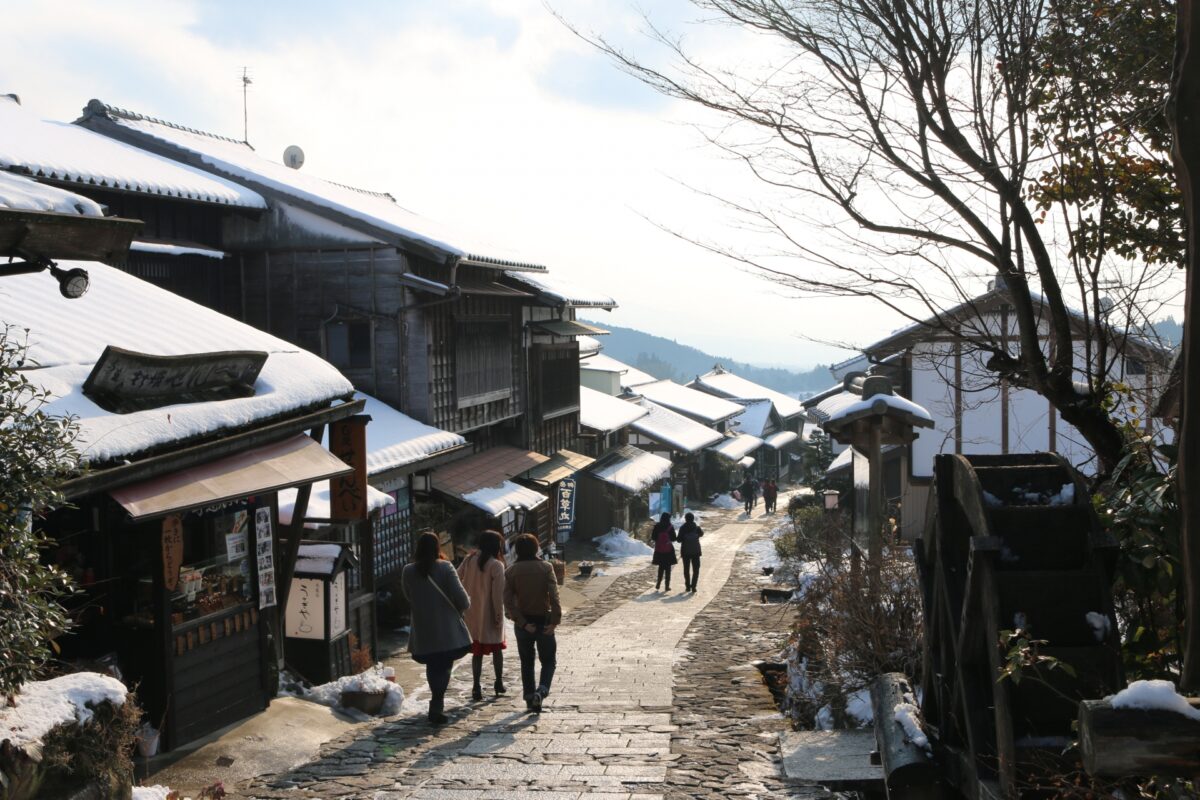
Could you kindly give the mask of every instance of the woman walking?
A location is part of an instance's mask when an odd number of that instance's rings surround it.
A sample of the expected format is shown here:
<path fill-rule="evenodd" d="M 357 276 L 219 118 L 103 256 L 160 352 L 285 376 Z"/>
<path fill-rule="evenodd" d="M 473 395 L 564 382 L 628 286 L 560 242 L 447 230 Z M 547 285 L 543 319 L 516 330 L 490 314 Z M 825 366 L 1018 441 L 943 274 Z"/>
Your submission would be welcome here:
<path fill-rule="evenodd" d="M 765 513 L 772 515 L 775 511 L 778 493 L 778 488 L 775 479 L 767 479 L 762 489 Z"/>
<path fill-rule="evenodd" d="M 669 593 L 672 567 L 677 561 L 673 543 L 677 540 L 675 528 L 670 521 L 670 514 L 664 511 L 652 531 L 651 538 L 654 548 L 652 563 L 658 566 L 656 585 L 657 592 L 665 579 L 665 591 Z"/>
<path fill-rule="evenodd" d="M 517 561 L 508 568 L 505 576 L 504 606 L 508 615 L 513 621 L 520 661 L 523 695 L 528 710 L 540 712 L 543 700 L 549 693 L 556 666 L 556 640 L 554 634 L 562 615 L 557 582 L 552 565 L 537 558 L 540 547 L 538 540 L 532 533 L 519 535 L 514 544 Z M 536 686 L 534 682 L 535 653 L 540 665 L 540 673 Z"/>
<path fill-rule="evenodd" d="M 409 650 L 414 661 L 425 665 L 431 696 L 427 718 L 433 724 L 443 724 L 448 721 L 444 712 L 444 700 L 454 661 L 470 651 L 471 637 L 462 615 L 470 607 L 471 602 L 454 568 L 442 555 L 437 535 L 427 531 L 418 538 L 412 563 L 405 566 L 401 579 L 402 591 L 412 610 Z"/>
<path fill-rule="evenodd" d="M 696 592 L 700 564 L 701 550 L 700 539 L 703 535 L 703 531 L 694 521 L 694 515 L 689 511 L 685 516 L 685 522 L 678 531 L 677 538 L 680 544 L 680 555 L 683 565 L 683 572 L 685 580 L 685 591 Z"/>
<path fill-rule="evenodd" d="M 470 607 L 464 617 L 471 636 L 471 646 L 473 683 L 472 698 L 477 701 L 482 700 L 481 676 L 484 656 L 491 655 L 494 678 L 494 691 L 497 696 L 507 692 L 503 680 L 503 652 L 506 647 L 504 625 L 504 606 L 505 566 L 501 555 L 504 548 L 504 540 L 501 534 L 488 529 L 480 535 L 477 551 L 468 556 L 458 568 L 458 575 L 470 599 Z"/>

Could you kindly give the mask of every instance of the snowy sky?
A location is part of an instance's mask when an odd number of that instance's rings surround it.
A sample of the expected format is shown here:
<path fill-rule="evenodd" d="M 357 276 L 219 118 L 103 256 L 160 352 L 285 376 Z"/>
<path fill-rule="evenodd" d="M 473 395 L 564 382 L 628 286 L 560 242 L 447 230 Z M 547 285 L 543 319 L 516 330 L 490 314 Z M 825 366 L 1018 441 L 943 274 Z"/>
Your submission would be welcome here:
<path fill-rule="evenodd" d="M 665 231 L 663 227 L 735 245 L 752 235 L 696 188 L 738 198 L 761 197 L 761 187 L 705 143 L 696 127 L 718 123 L 694 109 L 660 96 L 624 74 L 563 26 L 540 0 L 293 0 L 278 2 L 155 0 L 96 3 L 61 1 L 6 7 L 6 45 L 0 49 L 0 92 L 17 92 L 25 106 L 51 119 L 74 120 L 90 98 L 196 128 L 241 138 L 242 128 L 241 68 L 250 68 L 249 140 L 262 154 L 278 160 L 289 143 L 305 149 L 307 173 L 392 194 L 408 209 L 464 227 L 544 261 L 556 275 L 615 296 L 622 308 L 594 318 L 663 335 L 714 353 L 755 363 L 803 366 L 843 359 L 849 352 L 808 342 L 803 337 L 866 344 L 903 323 L 877 306 L 844 300 L 800 299 Z M 548 0 L 548 4 L 573 23 L 635 48 L 642 46 L 643 17 L 633 0 Z M 653 0 L 653 21 L 687 35 L 693 46 L 737 56 L 761 46 L 733 28 L 693 23 L 698 13 L 684 0 Z"/>

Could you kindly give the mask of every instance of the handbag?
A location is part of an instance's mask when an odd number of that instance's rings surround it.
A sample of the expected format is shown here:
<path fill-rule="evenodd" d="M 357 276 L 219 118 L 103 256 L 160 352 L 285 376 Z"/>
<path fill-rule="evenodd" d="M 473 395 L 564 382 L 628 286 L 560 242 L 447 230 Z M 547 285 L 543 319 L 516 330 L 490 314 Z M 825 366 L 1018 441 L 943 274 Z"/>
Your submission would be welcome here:
<path fill-rule="evenodd" d="M 460 658 L 470 651 L 472 639 L 470 632 L 465 622 L 464 615 L 432 577 L 432 575 L 426 575 L 427 580 L 431 583 L 438 593 L 455 612 L 455 617 L 460 628 L 461 635 L 467 642 L 466 646 L 449 651 L 449 655 L 454 659 Z"/>

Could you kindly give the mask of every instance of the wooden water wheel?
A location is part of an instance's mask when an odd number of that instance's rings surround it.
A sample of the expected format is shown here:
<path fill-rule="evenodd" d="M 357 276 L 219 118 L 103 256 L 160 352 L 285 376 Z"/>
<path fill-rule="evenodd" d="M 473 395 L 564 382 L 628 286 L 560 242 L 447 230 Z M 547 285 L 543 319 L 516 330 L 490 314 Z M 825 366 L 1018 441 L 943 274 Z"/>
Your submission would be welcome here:
<path fill-rule="evenodd" d="M 1018 768 L 1038 756 L 1060 752 L 1070 737 L 1079 699 L 1102 697 L 1124 686 L 1111 594 L 1115 541 L 1100 529 L 1084 483 L 1066 461 L 1053 453 L 999 456 L 937 455 L 927 527 L 914 547 L 924 599 L 925 642 L 921 711 L 947 782 L 967 797 L 1018 797 Z M 1074 672 L 1042 666 L 1024 674 L 1019 682 L 998 679 L 1008 647 L 1001 644 L 1001 631 L 1025 628 L 1033 638 L 1046 641 L 1040 652 L 1070 666 Z"/>

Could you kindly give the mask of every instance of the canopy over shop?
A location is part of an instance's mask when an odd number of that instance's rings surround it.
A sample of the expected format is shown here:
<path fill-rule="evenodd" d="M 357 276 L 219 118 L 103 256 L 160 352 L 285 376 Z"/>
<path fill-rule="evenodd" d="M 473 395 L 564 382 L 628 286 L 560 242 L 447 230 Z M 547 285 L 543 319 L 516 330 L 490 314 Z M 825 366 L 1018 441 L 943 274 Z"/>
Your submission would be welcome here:
<path fill-rule="evenodd" d="M 500 531 L 508 538 L 533 529 L 537 518 L 531 513 L 547 501 L 547 495 L 516 483 L 515 479 L 550 460 L 546 455 L 509 446 L 498 446 L 438 468 L 432 474 L 432 489 L 458 502 L 461 506 L 450 522 L 449 528 L 455 547 L 469 547 L 481 530 L 492 529 Z"/>
<path fill-rule="evenodd" d="M 646 493 L 671 477 L 672 463 L 668 458 L 646 452 L 632 445 L 625 445 L 616 448 L 595 461 L 581 476 L 581 484 L 585 489 L 580 496 L 580 504 L 577 514 L 577 534 L 589 538 L 606 533 L 613 528 L 631 531 L 638 522 L 648 518 L 649 510 Z"/>

